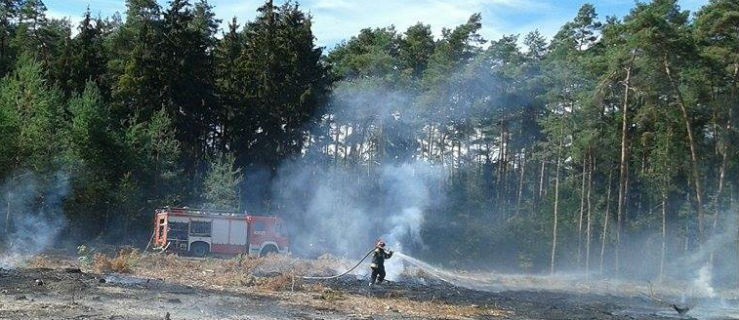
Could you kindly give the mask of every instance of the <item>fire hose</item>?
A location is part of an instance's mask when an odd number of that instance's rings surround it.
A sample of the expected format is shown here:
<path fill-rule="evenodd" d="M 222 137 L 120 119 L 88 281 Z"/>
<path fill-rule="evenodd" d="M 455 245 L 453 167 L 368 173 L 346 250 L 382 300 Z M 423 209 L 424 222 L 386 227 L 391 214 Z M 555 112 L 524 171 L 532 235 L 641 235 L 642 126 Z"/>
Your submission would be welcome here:
<path fill-rule="evenodd" d="M 302 276 L 303 279 L 322 280 L 326 280 L 338 278 L 347 274 L 355 269 L 371 254 L 372 254 L 375 249 L 373 248 L 356 264 L 351 268 L 344 272 L 340 274 L 332 276 Z"/>

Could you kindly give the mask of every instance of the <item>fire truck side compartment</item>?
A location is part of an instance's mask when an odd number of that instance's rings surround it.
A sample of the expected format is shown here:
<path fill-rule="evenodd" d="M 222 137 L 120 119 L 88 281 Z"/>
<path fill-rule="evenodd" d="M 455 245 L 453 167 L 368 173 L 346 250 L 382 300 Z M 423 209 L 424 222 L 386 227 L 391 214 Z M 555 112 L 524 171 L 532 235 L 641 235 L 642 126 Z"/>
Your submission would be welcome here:
<path fill-rule="evenodd" d="M 156 233 L 155 242 L 157 246 L 178 252 L 188 253 L 192 255 L 203 256 L 209 253 L 224 254 L 235 254 L 246 253 L 254 255 L 263 255 L 266 251 L 273 252 L 287 253 L 289 244 L 282 222 L 278 217 L 255 216 L 216 211 L 212 212 L 197 209 L 179 208 L 167 208 L 157 210 L 155 222 Z"/>

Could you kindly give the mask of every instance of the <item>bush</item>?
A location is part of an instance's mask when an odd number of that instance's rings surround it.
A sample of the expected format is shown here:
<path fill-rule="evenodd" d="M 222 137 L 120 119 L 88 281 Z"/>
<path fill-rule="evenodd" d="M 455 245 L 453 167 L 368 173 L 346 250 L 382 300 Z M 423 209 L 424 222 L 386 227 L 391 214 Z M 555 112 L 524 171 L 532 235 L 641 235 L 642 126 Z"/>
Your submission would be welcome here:
<path fill-rule="evenodd" d="M 92 249 L 83 244 L 79 246 L 78 245 L 77 250 L 78 260 L 80 264 L 81 267 L 87 267 L 91 266 L 94 260 L 94 249 Z"/>
<path fill-rule="evenodd" d="M 260 286 L 263 288 L 272 291 L 285 291 L 289 290 L 291 291 L 300 290 L 302 285 L 301 278 L 297 277 L 290 273 L 282 273 L 272 277 L 267 278 L 265 282 Z"/>
<path fill-rule="evenodd" d="M 98 253 L 94 255 L 93 269 L 99 273 L 115 272 L 122 273 L 130 273 L 141 258 L 141 256 L 137 249 L 133 248 L 124 248 L 119 251 L 117 255 L 112 259 L 105 255 Z"/>
<path fill-rule="evenodd" d="M 54 261 L 50 260 L 47 256 L 43 255 L 39 255 L 34 257 L 29 261 L 28 266 L 32 268 L 51 268 L 55 266 L 56 265 Z"/>

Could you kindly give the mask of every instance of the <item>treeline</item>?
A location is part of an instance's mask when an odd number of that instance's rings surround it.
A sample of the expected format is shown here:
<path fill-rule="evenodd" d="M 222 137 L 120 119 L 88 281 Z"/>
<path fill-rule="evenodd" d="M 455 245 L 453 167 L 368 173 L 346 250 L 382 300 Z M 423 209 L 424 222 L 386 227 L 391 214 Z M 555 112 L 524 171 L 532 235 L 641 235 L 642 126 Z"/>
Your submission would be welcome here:
<path fill-rule="evenodd" d="M 281 194 L 275 184 L 285 163 L 303 162 L 309 176 L 338 168 L 351 172 L 367 198 L 382 187 L 376 178 L 382 167 L 420 161 L 445 170 L 445 180 L 429 187 L 444 198 L 426 210 L 416 254 L 453 266 L 471 265 L 506 267 L 517 270 L 553 272 L 566 269 L 661 276 L 709 263 L 728 280 L 736 281 L 737 245 L 737 95 L 739 72 L 739 5 L 734 1 L 714 0 L 692 15 L 670 0 L 636 4 L 627 17 L 599 19 L 594 6 L 586 5 L 548 41 L 538 31 L 491 40 L 479 36 L 482 16 L 474 13 L 466 23 L 433 36 L 430 25 L 419 23 L 401 32 L 393 27 L 366 29 L 327 52 L 315 46 L 310 17 L 292 2 L 277 7 L 269 1 L 259 8 L 256 20 L 242 25 L 234 18 L 223 33 L 209 3 L 172 0 L 165 9 L 152 0 L 128 0 L 126 17 L 93 18 L 88 11 L 74 33 L 68 20 L 47 19 L 41 0 L 3 0 L 0 27 L 0 138 L 0 174 L 8 186 L 22 184 L 32 172 L 37 184 L 56 184 L 62 171 L 70 187 L 62 203 L 73 233 L 114 238 L 137 232 L 148 236 L 152 208 L 164 205 L 188 204 L 285 214 L 296 222 L 302 219 L 300 211 L 282 212 L 284 196 L 307 200 L 312 192 Z M 14 197 L 7 197 L 5 231 L 13 228 Z M 49 206 L 42 191 L 25 201 L 35 208 Z M 315 182 L 306 177 L 305 191 Z"/>
<path fill-rule="evenodd" d="M 270 2 L 259 8 L 259 18 L 242 26 L 234 19 L 219 38 L 219 23 L 207 2 L 172 1 L 164 9 L 153 0 L 128 0 L 125 21 L 118 15 L 106 18 L 94 18 L 88 10 L 74 32 L 69 21 L 48 18 L 42 0 L 11 0 L 2 2 L 0 41 L 0 68 L 3 78 L 0 94 L 0 128 L 1 134 L 0 173 L 9 189 L 29 183 L 23 179 L 33 172 L 34 180 L 33 194 L 7 193 L 5 232 L 11 232 L 13 211 L 35 211 L 46 206 L 42 194 L 63 182 L 69 185 L 63 205 L 74 234 L 117 238 L 148 231 L 153 208 L 165 205 L 207 204 L 214 207 L 235 209 L 239 201 L 237 190 L 241 171 L 260 170 L 273 174 L 280 161 L 299 156 L 303 146 L 305 124 L 319 120 L 317 109 L 325 102 L 331 83 L 328 66 L 321 60 L 322 50 L 315 47 L 309 19 L 293 2 L 277 7 Z M 266 200 L 268 188 L 261 190 L 249 188 L 250 193 L 261 192 L 258 196 Z M 59 181 L 56 172 L 64 172 L 69 178 Z"/>

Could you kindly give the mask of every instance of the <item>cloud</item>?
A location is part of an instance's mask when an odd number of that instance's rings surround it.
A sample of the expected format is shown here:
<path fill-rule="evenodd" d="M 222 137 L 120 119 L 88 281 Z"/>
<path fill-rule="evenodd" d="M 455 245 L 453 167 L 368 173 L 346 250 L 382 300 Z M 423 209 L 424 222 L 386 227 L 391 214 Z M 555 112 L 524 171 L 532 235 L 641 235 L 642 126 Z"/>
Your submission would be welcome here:
<path fill-rule="evenodd" d="M 499 38 L 504 32 L 492 22 L 504 20 L 486 17 L 496 11 L 505 12 L 530 12 L 544 8 L 544 4 L 529 1 L 507 0 L 467 0 L 454 2 L 442 1 L 399 1 L 382 0 L 357 4 L 346 1 L 315 0 L 307 2 L 306 7 L 314 17 L 314 33 L 319 44 L 330 47 L 339 42 L 359 33 L 360 29 L 386 27 L 394 25 L 399 32 L 403 32 L 409 27 L 419 22 L 430 25 L 435 36 L 440 37 L 442 28 L 453 28 L 459 25 L 466 23 L 471 15 L 478 12 L 483 13 L 483 27 L 481 31 L 484 37 L 490 39 Z"/>
<path fill-rule="evenodd" d="M 521 0 L 462 0 L 454 1 L 432 0 L 409 0 L 405 1 L 383 0 L 367 1 L 345 0 L 306 0 L 298 2 L 302 10 L 313 16 L 313 31 L 317 41 L 317 45 L 332 49 L 335 45 L 356 35 L 364 28 L 379 28 L 394 25 L 397 31 L 402 33 L 409 27 L 419 22 L 430 25 L 435 36 L 440 36 L 442 28 L 452 28 L 465 23 L 472 14 L 480 12 L 483 16 L 481 35 L 488 40 L 496 40 L 506 34 L 518 34 L 523 35 L 537 29 L 549 40 L 564 23 L 573 19 L 576 15 L 578 9 L 587 1 Z M 78 22 L 88 5 L 94 15 L 109 16 L 117 11 L 124 14 L 126 8 L 124 0 L 46 0 L 50 17 L 70 17 L 73 23 Z M 217 17 L 223 21 L 224 27 L 235 16 L 241 25 L 256 18 L 256 9 L 265 3 L 261 0 L 209 0 Z M 604 0 L 595 5 L 600 18 L 611 16 L 623 17 L 634 6 L 634 2 L 629 0 Z M 694 12 L 708 1 L 702 0 L 683 0 L 679 2 L 682 8 Z M 158 0 L 161 6 L 167 8 L 168 1 Z M 274 3 L 279 6 L 286 1 L 278 1 Z"/>
<path fill-rule="evenodd" d="M 257 13 L 256 9 L 263 5 L 264 1 L 254 0 L 245 1 L 241 0 L 220 0 L 216 1 L 208 1 L 213 6 L 213 10 L 216 15 L 216 18 L 220 19 L 225 23 L 229 23 L 233 17 L 236 17 L 240 25 L 244 26 L 244 22 L 253 20 Z"/>
<path fill-rule="evenodd" d="M 116 11 L 123 13 L 126 9 L 125 2 L 120 0 L 98 0 L 94 1 L 82 0 L 47 0 L 45 2 L 48 9 L 47 15 L 55 18 L 68 17 L 73 21 L 81 19 L 88 7 L 93 15 L 94 16 L 100 15 L 100 16 L 104 17 L 113 15 Z"/>

